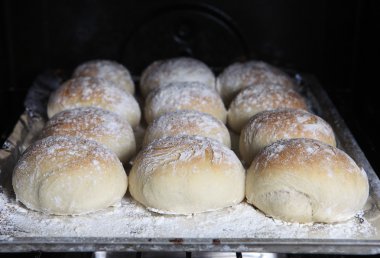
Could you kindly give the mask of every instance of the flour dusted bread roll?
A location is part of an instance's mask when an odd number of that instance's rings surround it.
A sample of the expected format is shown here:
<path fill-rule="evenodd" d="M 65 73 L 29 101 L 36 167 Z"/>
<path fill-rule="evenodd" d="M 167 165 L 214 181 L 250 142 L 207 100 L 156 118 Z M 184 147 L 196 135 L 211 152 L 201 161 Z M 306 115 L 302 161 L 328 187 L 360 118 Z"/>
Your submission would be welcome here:
<path fill-rule="evenodd" d="M 143 95 L 145 96 L 154 89 L 162 87 L 170 83 L 177 82 L 182 82 L 186 81 L 191 82 L 201 82 L 206 87 L 213 89 L 215 89 L 215 77 L 212 71 L 202 62 L 193 58 L 183 57 L 161 60 L 154 62 L 146 68 L 142 74 L 140 84 L 140 88 Z"/>
<path fill-rule="evenodd" d="M 307 106 L 303 98 L 295 91 L 289 88 L 285 88 L 282 86 L 274 84 L 267 85 L 261 84 L 249 86 L 242 90 L 234 99 L 231 103 L 228 112 L 228 125 L 235 131 L 239 133 L 253 115 L 263 111 L 287 108 L 296 109 L 307 109 Z"/>
<path fill-rule="evenodd" d="M 219 142 L 212 139 L 199 136 L 181 136 L 179 137 L 168 137 L 155 140 L 139 153 L 135 160 L 129 176 L 130 184 L 130 192 L 133 197 L 148 208 L 160 213 L 183 214 L 189 214 L 215 210 L 234 205 L 242 201 L 244 196 L 245 171 L 240 161 L 232 151 Z"/>
<path fill-rule="evenodd" d="M 182 110 L 164 114 L 154 121 L 146 130 L 143 144 L 144 146 L 156 139 L 163 138 L 169 136 L 192 135 L 197 135 L 212 138 L 222 143 L 230 148 L 231 144 L 230 135 L 226 126 L 218 119 L 208 114 L 196 111 L 188 110 Z"/>
<path fill-rule="evenodd" d="M 246 187 L 246 193 L 247 201 L 255 206 L 269 216 L 292 222 L 324 222 L 329 223 L 343 221 L 352 217 L 362 209 L 368 197 L 369 191 L 368 179 L 364 170 L 359 168 L 353 160 L 341 150 L 313 139 L 291 139 L 278 141 L 267 147 L 256 156 L 247 172 Z"/>
<path fill-rule="evenodd" d="M 116 62 L 107 60 L 93 60 L 84 63 L 77 67 L 73 73 L 73 77 L 95 77 L 104 79 L 111 82 L 116 86 L 128 92 L 133 95 L 135 91 L 135 86 L 130 74 L 128 70 L 122 65 Z"/>
<path fill-rule="evenodd" d="M 219 119 L 224 123 L 226 122 L 227 113 L 223 103 L 216 91 L 205 86 L 199 82 L 179 82 L 175 83 L 172 83 L 162 88 L 160 88 L 150 93 L 146 100 L 145 107 L 145 119 L 150 124 L 153 120 L 166 113 L 181 110 L 194 110 L 209 114 Z"/>
<path fill-rule="evenodd" d="M 49 118 L 62 111 L 79 107 L 86 107 L 91 106 L 101 108 L 115 113 L 121 117 L 124 120 L 128 121 L 133 127 L 138 125 L 141 117 L 141 112 L 138 103 L 131 94 L 117 87 L 112 83 L 103 79 L 92 77 L 80 77 L 69 80 L 59 87 L 56 91 L 52 93 L 49 99 L 47 112 Z"/>
<path fill-rule="evenodd" d="M 239 144 L 240 153 L 243 159 L 249 164 L 260 150 L 274 142 L 282 139 L 301 138 L 309 138 L 319 140 L 335 147 L 336 143 L 334 133 L 330 125 L 321 118 L 308 112 L 303 110 L 287 109 L 281 109 L 283 110 L 264 111 L 259 113 L 252 117 L 248 123 L 241 132 Z"/>
<path fill-rule="evenodd" d="M 70 136 L 93 140 L 104 145 L 106 147 L 113 151 L 123 163 L 127 163 L 134 154 L 136 150 L 136 145 L 133 130 L 127 121 L 123 120 L 115 114 L 109 111 L 93 107 L 84 107 L 80 108 L 76 108 L 60 112 L 51 118 L 44 127 L 39 137 L 40 139 L 52 136 Z"/>
<path fill-rule="evenodd" d="M 116 155 L 111 151 L 99 144 L 93 141 L 72 137 L 52 136 L 36 142 L 27 149 L 17 163 L 14 169 L 12 183 L 17 199 L 30 209 L 49 214 L 64 215 L 71 215 L 87 213 L 103 209 L 120 202 L 126 191 L 127 187 L 127 177 L 122 165 Z"/>
<path fill-rule="evenodd" d="M 248 61 L 250 62 L 239 63 L 235 63 L 229 66 L 219 75 L 217 79 L 216 86 L 217 90 L 222 97 L 225 103 L 230 103 L 236 94 L 245 87 L 252 85 L 261 84 L 277 84 L 287 88 L 295 88 L 295 81 L 286 74 L 280 70 L 275 67 L 261 61 Z"/>

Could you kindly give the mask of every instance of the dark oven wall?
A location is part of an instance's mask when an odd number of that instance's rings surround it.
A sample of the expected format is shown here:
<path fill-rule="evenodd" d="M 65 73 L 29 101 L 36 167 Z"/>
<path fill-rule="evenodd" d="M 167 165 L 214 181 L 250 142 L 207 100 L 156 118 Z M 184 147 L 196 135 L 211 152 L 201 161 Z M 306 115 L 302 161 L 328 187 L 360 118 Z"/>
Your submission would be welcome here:
<path fill-rule="evenodd" d="M 283 67 L 314 74 L 318 77 L 331 96 L 375 167 L 380 168 L 375 157 L 379 140 L 376 134 L 379 128 L 374 121 L 379 114 L 371 84 L 376 81 L 376 66 L 368 65 L 379 56 L 378 43 L 373 35 L 375 31 L 379 31 L 378 4 L 374 1 L 305 1 L 299 0 L 277 1 L 272 0 L 260 1 L 245 0 L 237 1 L 126 1 L 122 0 L 104 1 L 59 1 L 37 0 L 33 1 L 3 0 L 1 4 L 0 36 L 1 82 L 1 133 L 2 140 L 8 134 L 23 109 L 23 99 L 28 88 L 36 75 L 47 69 L 61 69 L 69 71 L 78 64 L 88 59 L 103 58 L 116 60 L 124 64 L 136 75 L 153 60 L 181 55 L 193 56 L 202 60 L 214 68 L 216 72 L 231 62 L 253 58 L 258 58 Z"/>

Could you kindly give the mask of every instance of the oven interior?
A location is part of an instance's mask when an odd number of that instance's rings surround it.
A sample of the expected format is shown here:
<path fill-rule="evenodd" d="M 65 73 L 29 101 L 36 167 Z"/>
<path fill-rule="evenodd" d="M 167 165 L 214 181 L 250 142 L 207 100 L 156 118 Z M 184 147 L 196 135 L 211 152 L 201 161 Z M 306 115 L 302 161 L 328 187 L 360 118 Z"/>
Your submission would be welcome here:
<path fill-rule="evenodd" d="M 375 1 L 309 1 L 293 0 L 283 1 L 269 0 L 265 1 L 247 0 L 232 1 L 200 0 L 189 1 L 177 0 L 155 1 L 151 0 L 131 1 L 111 0 L 57 1 L 37 0 L 33 1 L 3 0 L 0 4 L 0 132 L 1 144 L 9 134 L 24 108 L 23 102 L 28 89 L 37 75 L 49 69 L 60 69 L 68 74 L 77 65 L 87 60 L 100 58 L 115 60 L 125 65 L 137 79 L 144 68 L 154 60 L 179 56 L 190 56 L 200 59 L 213 68 L 216 74 L 231 62 L 253 59 L 260 59 L 288 70 L 312 74 L 316 76 L 330 96 L 376 171 L 380 171 L 379 147 L 380 113 L 377 103 L 378 72 L 379 40 L 376 34 L 380 31 L 380 5 Z M 184 252 L 177 257 L 189 257 Z"/>

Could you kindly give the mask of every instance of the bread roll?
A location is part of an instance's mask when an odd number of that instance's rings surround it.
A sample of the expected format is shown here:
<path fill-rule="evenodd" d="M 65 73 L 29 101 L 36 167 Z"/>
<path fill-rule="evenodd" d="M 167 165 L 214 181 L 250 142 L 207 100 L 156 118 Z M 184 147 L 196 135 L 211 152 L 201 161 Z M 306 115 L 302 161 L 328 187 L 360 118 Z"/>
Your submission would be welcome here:
<path fill-rule="evenodd" d="M 341 150 L 313 139 L 291 139 L 278 141 L 267 147 L 256 156 L 247 172 L 246 187 L 246 193 L 247 201 L 255 206 L 269 216 L 287 221 L 304 223 L 311 222 L 322 222 L 329 223 L 343 221 L 352 217 L 362 209 L 368 197 L 369 191 L 368 179 L 364 170 L 359 168 L 351 158 Z"/>
<path fill-rule="evenodd" d="M 231 144 L 230 135 L 226 126 L 219 120 L 208 114 L 196 111 L 188 110 L 182 110 L 164 114 L 154 121 L 147 129 L 145 135 L 143 144 L 144 146 L 156 139 L 163 138 L 169 136 L 192 135 L 198 135 L 215 139 L 230 148 Z"/>
<path fill-rule="evenodd" d="M 209 88 L 198 82 L 179 82 L 167 85 L 166 87 L 160 88 L 150 93 L 146 100 L 145 107 L 145 119 L 150 124 L 153 120 L 166 113 L 181 110 L 194 110 L 209 114 L 219 119 L 225 124 L 227 113 L 223 103 L 220 97 L 215 90 Z"/>
<path fill-rule="evenodd" d="M 248 123 L 241 132 L 239 146 L 240 153 L 243 159 L 249 164 L 260 150 L 274 142 L 282 139 L 301 138 L 309 138 L 319 140 L 335 147 L 336 143 L 334 133 L 330 125 L 321 118 L 306 111 L 302 110 L 286 109 L 281 110 L 267 111 L 261 112 L 252 117 Z"/>
<path fill-rule="evenodd" d="M 213 89 L 215 89 L 215 77 L 212 71 L 202 62 L 192 58 L 182 57 L 164 60 L 161 60 L 154 62 L 146 68 L 142 74 L 140 82 L 140 88 L 143 96 L 147 96 L 153 90 L 174 82 L 201 82 L 206 87 Z"/>
<path fill-rule="evenodd" d="M 93 140 L 104 145 L 106 147 L 113 151 L 123 163 L 127 163 L 135 153 L 136 149 L 135 137 L 132 129 L 128 122 L 123 120 L 115 114 L 109 111 L 93 107 L 82 107 L 63 111 L 52 117 L 47 123 L 43 129 L 39 137 L 40 139 L 52 136 L 70 136 Z"/>
<path fill-rule="evenodd" d="M 236 95 L 240 91 L 245 87 L 252 85 L 261 84 L 277 84 L 283 86 L 287 88 L 294 88 L 295 84 L 294 80 L 290 78 L 287 74 L 278 69 L 268 64 L 261 61 L 248 61 L 250 62 L 239 63 L 235 63 L 229 66 L 219 75 L 217 79 L 216 86 L 217 90 L 222 97 L 223 101 L 227 104 L 231 102 L 231 101 Z"/>
<path fill-rule="evenodd" d="M 14 169 L 12 183 L 16 195 L 16 199 L 24 204 L 27 208 L 48 214 L 67 215 L 83 214 L 103 209 L 120 202 L 126 191 L 127 187 L 127 177 L 122 165 L 117 157 L 113 152 L 94 141 L 72 137 L 52 136 L 36 142 L 27 149 L 17 163 Z"/>
<path fill-rule="evenodd" d="M 84 63 L 77 67 L 73 73 L 73 77 L 95 77 L 104 79 L 111 82 L 116 86 L 124 90 L 133 95 L 135 91 L 135 86 L 130 74 L 128 70 L 122 65 L 116 62 L 107 60 L 93 60 Z"/>
<path fill-rule="evenodd" d="M 120 116 L 123 120 L 127 121 L 134 127 L 138 125 L 141 117 L 141 112 L 138 103 L 131 94 L 114 86 L 111 82 L 101 79 L 93 77 L 80 77 L 69 80 L 59 87 L 56 91 L 52 93 L 49 99 L 47 112 L 49 118 L 62 111 L 79 107 L 86 107 L 91 106 L 101 108 L 115 113 Z"/>
<path fill-rule="evenodd" d="M 228 112 L 228 124 L 232 129 L 238 133 L 240 133 L 241 129 L 244 127 L 251 117 L 260 112 L 263 111 L 287 108 L 296 109 L 307 109 L 307 106 L 303 98 L 294 90 L 278 85 L 273 84 L 271 85 L 258 84 L 247 87 L 238 94 L 231 103 Z"/>
<path fill-rule="evenodd" d="M 168 137 L 155 140 L 139 153 L 135 160 L 129 176 L 130 182 L 129 186 L 132 197 L 150 209 L 157 212 L 175 214 L 189 214 L 215 210 L 234 205 L 242 201 L 244 196 L 245 171 L 240 161 L 232 151 L 219 142 L 212 139 L 199 136 L 181 136 L 179 137 Z"/>

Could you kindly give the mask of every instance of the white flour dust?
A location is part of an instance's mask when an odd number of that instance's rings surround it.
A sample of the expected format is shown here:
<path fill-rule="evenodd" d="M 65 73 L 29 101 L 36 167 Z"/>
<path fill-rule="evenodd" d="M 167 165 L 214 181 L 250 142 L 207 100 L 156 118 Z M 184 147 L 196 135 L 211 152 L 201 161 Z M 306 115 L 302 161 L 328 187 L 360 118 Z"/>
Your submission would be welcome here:
<path fill-rule="evenodd" d="M 361 238 L 369 238 L 377 233 L 375 229 L 365 218 L 356 217 L 344 223 L 332 224 L 309 224 L 287 223 L 269 218 L 264 215 L 245 202 L 232 207 L 217 211 L 198 214 L 191 216 L 162 215 L 149 211 L 134 201 L 129 197 L 125 197 L 119 207 L 112 207 L 105 210 L 85 215 L 75 216 L 53 216 L 44 214 L 26 209 L 12 198 L 7 197 L 5 193 L 0 191 L 0 238 L 15 237 L 31 237 L 35 236 L 54 237 L 140 237 L 170 238 L 174 237 L 189 238 L 322 238 L 340 239 Z"/>

